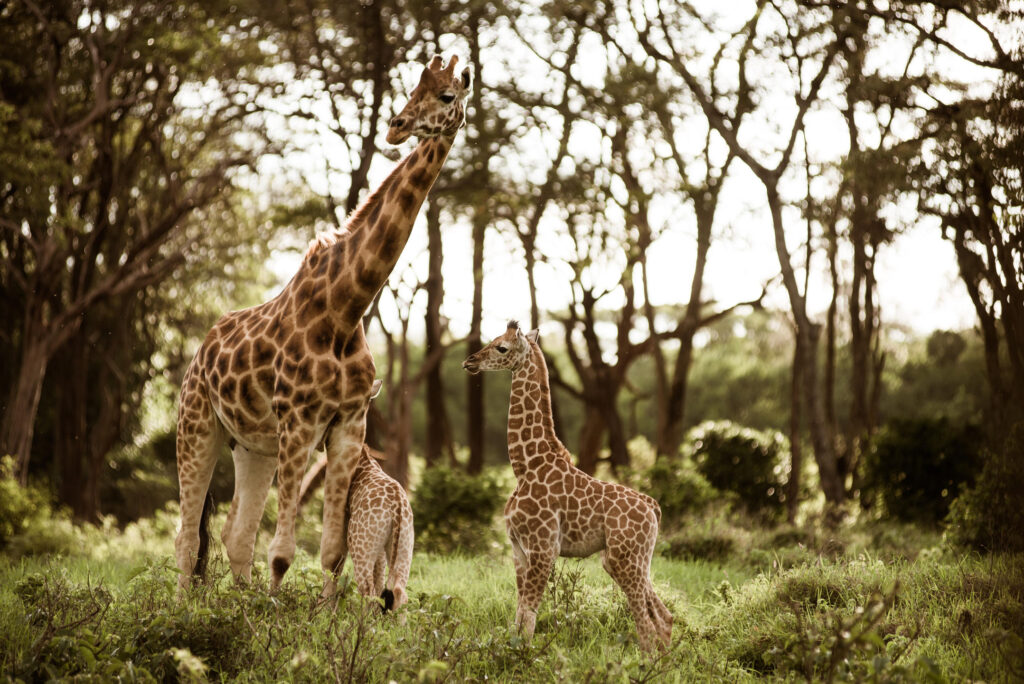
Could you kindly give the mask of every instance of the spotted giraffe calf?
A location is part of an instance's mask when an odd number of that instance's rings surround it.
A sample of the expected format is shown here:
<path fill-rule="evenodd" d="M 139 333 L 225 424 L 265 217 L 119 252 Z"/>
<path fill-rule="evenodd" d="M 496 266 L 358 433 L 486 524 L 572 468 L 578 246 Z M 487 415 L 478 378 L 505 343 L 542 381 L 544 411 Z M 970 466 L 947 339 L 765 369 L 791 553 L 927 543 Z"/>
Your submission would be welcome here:
<path fill-rule="evenodd" d="M 342 560 L 347 552 L 352 556 L 355 583 L 361 595 L 384 598 L 383 612 L 399 609 L 407 600 L 405 588 L 409 577 L 414 541 L 413 514 L 406 494 L 402 486 L 382 470 L 365 444 L 354 472 L 349 494 L 347 531 L 342 546 Z M 387 581 L 385 581 L 385 563 L 387 567 Z"/>
<path fill-rule="evenodd" d="M 505 369 L 513 371 L 508 426 L 508 453 L 518 483 L 504 510 L 504 519 L 513 550 L 519 601 L 515 626 L 529 638 L 534 632 L 538 607 L 557 556 L 586 557 L 601 551 L 602 565 L 625 593 L 636 624 L 641 648 L 649 652 L 654 637 L 666 648 L 670 643 L 673 617 L 654 591 L 649 574 L 661 516 L 659 505 L 654 499 L 622 485 L 598 480 L 572 466 L 569 453 L 554 432 L 546 361 L 537 343 L 537 330 L 525 336 L 513 320 L 504 334 L 465 360 L 463 367 L 471 373 Z"/>

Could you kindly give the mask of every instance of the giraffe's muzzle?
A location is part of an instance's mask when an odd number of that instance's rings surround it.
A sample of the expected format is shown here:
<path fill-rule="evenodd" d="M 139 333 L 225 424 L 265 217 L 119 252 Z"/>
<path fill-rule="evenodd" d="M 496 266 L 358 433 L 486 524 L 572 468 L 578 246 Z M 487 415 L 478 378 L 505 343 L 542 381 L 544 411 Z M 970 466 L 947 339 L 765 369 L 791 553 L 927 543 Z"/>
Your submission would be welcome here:
<path fill-rule="evenodd" d="M 479 366 L 477 362 L 472 358 L 467 358 L 463 364 L 463 368 L 471 374 L 476 374 L 480 372 Z"/>
<path fill-rule="evenodd" d="M 391 120 L 387 134 L 386 139 L 389 144 L 400 144 L 410 137 L 411 133 L 409 127 L 410 119 L 399 116 Z"/>

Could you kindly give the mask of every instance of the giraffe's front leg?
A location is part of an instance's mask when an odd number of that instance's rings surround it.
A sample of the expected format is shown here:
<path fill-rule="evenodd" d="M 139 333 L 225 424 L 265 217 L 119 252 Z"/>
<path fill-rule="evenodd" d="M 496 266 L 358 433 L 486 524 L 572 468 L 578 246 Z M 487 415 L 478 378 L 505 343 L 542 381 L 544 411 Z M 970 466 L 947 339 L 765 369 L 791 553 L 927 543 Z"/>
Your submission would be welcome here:
<path fill-rule="evenodd" d="M 525 570 L 521 584 L 519 608 L 517 619 L 519 631 L 528 641 L 532 636 L 535 629 L 538 608 L 555 562 L 559 554 L 559 547 L 556 536 L 557 524 L 556 520 L 539 520 L 534 517 L 528 519 L 525 535 L 520 533 L 520 543 L 525 559 Z M 525 529 L 517 525 L 518 530 Z"/>
<path fill-rule="evenodd" d="M 517 595 L 517 607 L 515 619 L 515 627 L 517 631 L 521 631 L 524 613 L 524 589 L 528 564 L 526 555 L 510 527 L 508 532 L 513 552 L 513 557 L 515 572 Z"/>
<path fill-rule="evenodd" d="M 321 545 L 321 563 L 324 574 L 324 585 L 321 597 L 325 599 L 332 597 L 337 589 L 337 578 L 345 559 L 346 507 L 352 476 L 360 457 L 365 433 L 365 407 L 356 415 L 342 418 L 331 428 L 326 441 L 327 463 L 324 485 L 324 506 Z"/>
<path fill-rule="evenodd" d="M 279 417 L 278 486 L 278 515 L 275 533 L 268 550 L 268 559 L 271 573 L 270 592 L 276 592 L 294 557 L 296 544 L 294 535 L 298 506 L 299 485 L 311 452 L 315 447 L 315 429 L 301 422 L 295 414 Z"/>
<path fill-rule="evenodd" d="M 222 538 L 235 579 L 250 582 L 254 545 L 267 497 L 278 463 L 276 457 L 254 454 L 240 445 L 236 445 L 233 451 L 233 458 L 235 470 L 235 489 L 230 511 L 222 533 Z"/>

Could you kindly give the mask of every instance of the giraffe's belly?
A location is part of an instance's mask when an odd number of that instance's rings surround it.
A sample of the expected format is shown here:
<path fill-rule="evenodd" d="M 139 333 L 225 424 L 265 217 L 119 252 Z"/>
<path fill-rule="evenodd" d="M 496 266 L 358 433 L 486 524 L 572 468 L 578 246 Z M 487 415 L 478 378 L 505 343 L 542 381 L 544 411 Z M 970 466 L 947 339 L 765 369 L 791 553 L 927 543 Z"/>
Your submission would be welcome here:
<path fill-rule="evenodd" d="M 253 453 L 276 457 L 278 450 L 278 422 L 273 412 L 268 412 L 260 419 L 255 419 L 250 416 L 239 416 L 237 411 L 232 411 L 228 406 L 217 406 L 215 401 L 215 411 L 228 436 L 236 443 Z"/>
<path fill-rule="evenodd" d="M 598 521 L 584 516 L 573 515 L 570 513 L 562 518 L 560 526 L 560 555 L 564 557 L 574 557 L 579 558 L 586 557 L 605 549 L 605 536 L 604 525 Z"/>

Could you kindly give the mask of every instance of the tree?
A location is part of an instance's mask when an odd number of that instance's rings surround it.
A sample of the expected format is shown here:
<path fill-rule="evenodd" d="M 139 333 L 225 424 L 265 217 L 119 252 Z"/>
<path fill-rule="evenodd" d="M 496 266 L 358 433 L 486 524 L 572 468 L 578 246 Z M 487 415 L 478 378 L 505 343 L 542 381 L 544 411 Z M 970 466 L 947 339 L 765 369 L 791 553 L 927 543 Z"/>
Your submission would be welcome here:
<path fill-rule="evenodd" d="M 834 442 L 825 415 L 818 369 L 817 352 L 821 326 L 807 313 L 807 291 L 801 291 L 791 251 L 787 241 L 780 182 L 793 160 L 797 136 L 802 132 L 806 113 L 819 98 L 822 86 L 830 73 L 846 36 L 841 11 L 798 11 L 788 15 L 776 5 L 763 1 L 758 3 L 752 18 L 729 40 L 739 39 L 737 85 L 731 93 L 720 93 L 697 78 L 679 46 L 680 19 L 688 13 L 681 6 L 676 13 L 667 11 L 659 3 L 654 17 L 634 17 L 634 24 L 643 50 L 682 80 L 699 105 L 708 122 L 733 153 L 753 174 L 764 188 L 783 285 L 789 299 L 801 355 L 798 364 L 812 445 L 822 487 L 827 501 L 832 504 L 842 503 L 845 493 L 838 468 Z M 767 59 L 779 62 L 791 72 L 786 86 L 792 89 L 792 115 L 778 147 L 770 152 L 766 161 L 747 145 L 741 134 L 742 125 L 757 108 L 757 92 L 749 75 L 750 63 L 762 45 Z M 801 37 L 802 51 L 775 36 L 788 31 Z M 803 55 L 812 53 L 817 57 L 809 67 Z M 708 21 L 699 16 L 695 19 L 706 26 Z"/>
<path fill-rule="evenodd" d="M 6 357 L 16 358 L 17 375 L 9 379 L 0 436 L 0 451 L 16 456 L 18 479 L 27 478 L 39 402 L 48 366 L 73 338 L 88 342 L 90 326 L 102 319 L 104 309 L 129 318 L 144 311 L 130 302 L 146 289 L 164 281 L 186 262 L 204 233 L 203 214 L 230 193 L 235 170 L 252 164 L 260 154 L 258 128 L 251 126 L 259 83 L 246 78 L 264 59 L 249 23 L 225 4 L 147 5 L 140 7 L 118 3 L 97 8 L 77 1 L 42 7 L 24 0 L 4 8 L 2 84 L 3 155 L 10 161 L 0 182 L 0 258 L 3 262 L 3 293 L 17 302 L 9 312 L 17 322 Z M 104 424 L 92 436 L 90 452 L 109 445 L 110 418 L 119 402 L 114 394 L 103 401 Z M 202 107 L 190 106 L 201 84 L 216 91 Z M 131 345 L 135 331 L 122 329 L 117 350 Z M 95 343 L 87 353 L 103 357 L 105 346 Z M 65 429 L 80 431 L 92 428 L 81 420 Z M 250 133 L 247 142 L 257 148 L 241 146 L 241 132 Z M 116 365 L 117 351 L 101 362 Z"/>

